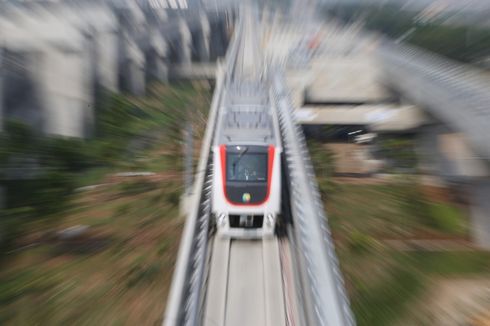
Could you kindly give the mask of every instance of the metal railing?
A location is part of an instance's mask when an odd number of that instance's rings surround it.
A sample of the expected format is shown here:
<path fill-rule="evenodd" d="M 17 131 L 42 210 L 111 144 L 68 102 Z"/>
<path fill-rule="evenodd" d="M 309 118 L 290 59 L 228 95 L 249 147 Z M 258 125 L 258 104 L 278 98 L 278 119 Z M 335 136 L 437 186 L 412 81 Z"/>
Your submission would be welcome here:
<path fill-rule="evenodd" d="M 164 319 L 165 326 L 195 325 L 199 314 L 199 308 L 202 295 L 201 291 L 204 271 L 207 254 L 208 238 L 210 215 L 210 193 L 211 157 L 210 152 L 215 128 L 217 113 L 221 99 L 221 90 L 223 77 L 220 71 L 218 73 L 215 93 L 202 146 L 198 169 L 195 177 L 191 205 L 192 209 L 187 217 L 182 235 L 179 252 L 176 264 Z"/>
<path fill-rule="evenodd" d="M 210 228 L 211 214 L 212 159 L 211 150 L 214 138 L 220 107 L 224 94 L 224 87 L 232 77 L 238 51 L 240 34 L 238 31 L 233 37 L 224 65 L 218 64 L 216 84 L 207 125 L 202 145 L 198 168 L 196 172 L 192 194 L 191 209 L 186 221 L 182 235 L 179 251 L 163 323 L 166 326 L 176 326 L 187 325 L 192 326 L 200 324 L 201 311 L 204 295 L 203 291 L 208 252 L 209 241 L 208 237 Z"/>
<path fill-rule="evenodd" d="M 343 279 L 340 273 L 336 256 L 319 191 L 316 182 L 316 178 L 309 158 L 309 154 L 301 127 L 295 121 L 292 104 L 284 78 L 281 72 L 276 72 L 273 77 L 272 83 L 282 136 L 286 166 L 283 170 L 289 175 L 289 193 L 296 249 L 296 259 L 300 262 L 299 266 L 300 278 L 302 283 L 305 317 L 308 325 L 351 325 L 355 324 L 345 292 Z"/>

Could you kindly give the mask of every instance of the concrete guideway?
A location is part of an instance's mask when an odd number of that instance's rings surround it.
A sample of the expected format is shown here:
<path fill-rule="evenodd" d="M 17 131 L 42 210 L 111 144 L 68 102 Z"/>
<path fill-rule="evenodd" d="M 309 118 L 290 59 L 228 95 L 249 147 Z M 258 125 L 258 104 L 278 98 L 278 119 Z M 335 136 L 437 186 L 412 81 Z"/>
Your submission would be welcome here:
<path fill-rule="evenodd" d="M 277 238 L 252 241 L 235 240 L 215 238 L 214 241 L 209 273 L 208 288 L 204 312 L 203 324 L 211 326 L 219 325 L 270 326 L 276 326 L 286 325 L 286 317 L 284 297 L 284 291 L 281 274 L 281 265 L 279 253 L 279 243 Z"/>
<path fill-rule="evenodd" d="M 204 325 L 285 326 L 286 322 L 285 304 L 282 277 L 283 272 L 281 265 L 279 249 L 279 243 L 277 238 L 257 240 L 232 240 L 215 236 L 212 240 L 207 285 L 205 282 L 205 295 L 202 321 Z M 257 46 L 259 38 L 256 28 L 254 12 L 250 8 L 244 7 L 240 18 L 236 37 L 239 41 L 240 47 L 236 49 L 234 65 L 231 69 L 230 80 L 235 83 L 259 80 L 262 73 L 261 54 Z"/>
<path fill-rule="evenodd" d="M 282 126 L 292 137 L 283 138 L 288 141 L 286 160 L 294 159 L 287 171 L 294 171 L 291 182 L 282 189 L 295 198 L 285 199 L 285 205 L 302 200 L 298 193 L 290 190 L 300 183 L 303 190 L 302 196 L 307 193 L 316 198 L 319 192 L 308 179 L 315 178 L 302 168 L 309 153 L 294 140 L 297 126 L 291 119 L 292 111 L 283 95 L 287 93 L 285 80 L 273 78 L 275 71 L 269 70 L 260 49 L 256 44 L 260 44 L 260 35 L 256 29 L 256 17 L 250 8 L 242 8 L 237 20 L 234 36 L 226 58 L 222 78 L 218 78 L 205 138 L 202 149 L 197 178 L 194 185 L 195 199 L 189 209 L 164 323 L 168 326 L 185 325 L 251 325 L 255 326 L 310 325 L 353 325 L 348 301 L 344 295 L 342 278 L 338 270 L 332 243 L 328 239 L 326 224 L 317 223 L 316 218 L 324 220 L 317 212 L 323 211 L 318 202 L 309 200 L 303 205 L 294 205 L 293 224 L 286 223 L 285 228 L 302 228 L 296 232 L 287 232 L 287 237 L 278 237 L 256 240 L 235 240 L 214 236 L 211 220 L 209 194 L 213 189 L 208 177 L 213 172 L 213 164 L 209 157 L 212 140 L 216 135 L 217 119 L 224 109 L 223 100 L 234 87 L 246 87 L 248 82 L 260 81 L 264 87 L 268 87 L 272 110 L 284 111 L 282 117 L 291 123 Z M 279 97 L 275 95 L 273 88 L 278 88 Z M 299 163 L 299 169 L 293 169 Z"/>
<path fill-rule="evenodd" d="M 397 45 L 387 42 L 379 50 L 379 54 L 382 60 L 383 80 L 401 93 L 407 98 L 425 108 L 436 117 L 456 131 L 464 133 L 466 137 L 479 155 L 486 160 L 490 159 L 490 146 L 488 140 L 488 130 L 490 126 L 490 111 L 488 105 L 490 101 L 488 79 L 484 78 L 479 74 L 477 69 L 461 65 L 429 52 L 413 47 Z"/>
<path fill-rule="evenodd" d="M 365 105 L 342 105 L 306 106 L 295 110 L 295 115 L 299 124 L 310 125 L 322 124 L 333 125 L 369 125 L 371 130 L 376 131 L 400 131 L 414 129 L 420 126 L 426 122 L 426 118 L 421 109 L 412 105 L 383 104 Z"/>

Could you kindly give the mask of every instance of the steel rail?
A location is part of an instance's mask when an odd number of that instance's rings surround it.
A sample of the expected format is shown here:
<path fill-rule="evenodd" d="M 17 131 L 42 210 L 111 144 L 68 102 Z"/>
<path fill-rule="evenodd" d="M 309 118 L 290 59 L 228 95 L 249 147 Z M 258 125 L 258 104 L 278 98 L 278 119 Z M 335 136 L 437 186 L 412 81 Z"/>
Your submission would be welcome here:
<path fill-rule="evenodd" d="M 307 149 L 304 136 L 300 126 L 295 121 L 291 99 L 282 72 L 277 71 L 272 78 L 273 93 L 278 113 L 283 144 L 286 166 L 284 170 L 288 174 L 289 184 L 290 201 L 296 247 L 295 254 L 299 262 L 298 266 L 304 291 L 303 295 L 307 325 L 322 325 L 349 326 L 355 323 L 345 291 L 343 278 L 339 270 L 338 264 L 326 217 Z"/>

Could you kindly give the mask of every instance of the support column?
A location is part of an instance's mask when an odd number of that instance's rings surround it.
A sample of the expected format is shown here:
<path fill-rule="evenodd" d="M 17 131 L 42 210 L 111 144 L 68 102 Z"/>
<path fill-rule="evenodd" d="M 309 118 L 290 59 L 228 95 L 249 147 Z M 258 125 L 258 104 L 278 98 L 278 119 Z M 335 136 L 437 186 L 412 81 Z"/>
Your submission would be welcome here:
<path fill-rule="evenodd" d="M 439 147 L 438 138 L 442 131 L 442 127 L 438 125 L 429 125 L 420 129 L 420 132 L 417 139 L 417 154 L 419 163 L 419 167 L 423 173 L 435 175 L 442 177 L 451 175 L 451 171 L 450 162 L 444 159 Z"/>
<path fill-rule="evenodd" d="M 134 95 L 141 96 L 145 94 L 145 88 L 146 84 L 145 77 L 145 69 L 141 65 L 134 61 L 129 61 L 129 73 L 130 77 L 129 84 L 129 92 Z"/>
<path fill-rule="evenodd" d="M 488 162 L 480 158 L 472 149 L 463 134 L 451 131 L 442 125 L 431 125 L 423 128 L 418 143 L 420 165 L 425 173 L 437 176 L 446 181 L 456 184 L 457 187 L 464 190 L 468 198 L 470 206 L 470 232 L 472 240 L 475 244 L 483 249 L 490 249 L 490 171 Z"/>
<path fill-rule="evenodd" d="M 167 83 L 169 78 L 168 67 L 164 57 L 158 57 L 156 63 L 156 68 L 155 66 L 157 78 L 160 82 Z"/>
<path fill-rule="evenodd" d="M 52 47 L 43 53 L 42 64 L 40 68 L 41 72 L 39 81 L 44 105 L 44 129 L 47 134 L 83 138 L 89 136 L 89 133 L 93 126 L 93 101 L 94 103 L 92 84 L 92 71 L 90 68 L 90 55 L 88 46 L 81 46 L 77 48 Z"/>
<path fill-rule="evenodd" d="M 471 236 L 476 245 L 484 249 L 490 249 L 490 178 L 483 178 L 481 179 L 475 180 L 469 184 L 469 191 L 471 206 Z"/>
<path fill-rule="evenodd" d="M 95 64 L 97 68 L 97 83 L 109 91 L 116 92 L 118 91 L 118 44 L 118 34 L 116 30 L 105 30 L 107 31 L 102 31 L 96 36 L 97 56 Z"/>
<path fill-rule="evenodd" d="M 192 60 L 192 36 L 187 24 L 184 19 L 179 19 L 179 30 L 180 38 L 178 42 L 178 60 L 180 64 L 184 66 L 189 65 L 190 67 Z"/>
<path fill-rule="evenodd" d="M 201 14 L 201 29 L 199 35 L 201 39 L 198 43 L 199 44 L 199 48 L 197 49 L 199 57 L 199 61 L 202 62 L 209 62 L 210 60 L 210 26 L 208 18 L 206 14 Z"/>
<path fill-rule="evenodd" d="M 140 96 L 145 94 L 146 83 L 145 64 L 145 55 L 133 40 L 128 35 L 124 35 L 122 50 L 123 51 L 120 69 L 121 79 L 121 86 L 122 90 L 128 92 L 133 95 Z"/>
<path fill-rule="evenodd" d="M 168 82 L 168 68 L 167 64 L 168 56 L 168 48 L 167 43 L 163 37 L 157 29 L 152 32 L 151 44 L 152 58 L 152 62 L 147 62 L 148 72 L 152 78 L 161 82 Z"/>
<path fill-rule="evenodd" d="M 210 27 L 210 45 L 211 43 L 210 52 L 210 57 L 213 62 L 218 58 L 223 56 L 225 52 L 226 47 L 225 46 L 225 24 L 221 21 L 215 21 Z"/>
<path fill-rule="evenodd" d="M 4 73 L 3 60 L 3 54 L 4 50 L 3 47 L 0 47 L 0 132 L 2 132 L 4 127 L 3 125 L 4 123 L 4 110 L 3 106 L 4 104 L 3 91 L 4 93 L 3 84 Z M 1 205 L 0 208 L 2 208 Z"/>

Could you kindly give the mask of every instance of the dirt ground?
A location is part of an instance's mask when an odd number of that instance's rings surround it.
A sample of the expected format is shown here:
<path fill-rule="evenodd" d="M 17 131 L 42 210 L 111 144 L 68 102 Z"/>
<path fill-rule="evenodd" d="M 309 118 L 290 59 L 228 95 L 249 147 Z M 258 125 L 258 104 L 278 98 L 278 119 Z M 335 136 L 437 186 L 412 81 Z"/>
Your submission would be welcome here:
<path fill-rule="evenodd" d="M 444 279 L 434 280 L 430 289 L 422 300 L 410 310 L 418 309 L 418 314 L 413 311 L 413 315 L 417 317 L 410 321 L 403 321 L 399 325 L 415 325 L 452 326 L 466 325 L 471 326 L 486 326 L 490 325 L 490 279 L 486 278 L 459 278 L 455 279 Z"/>

